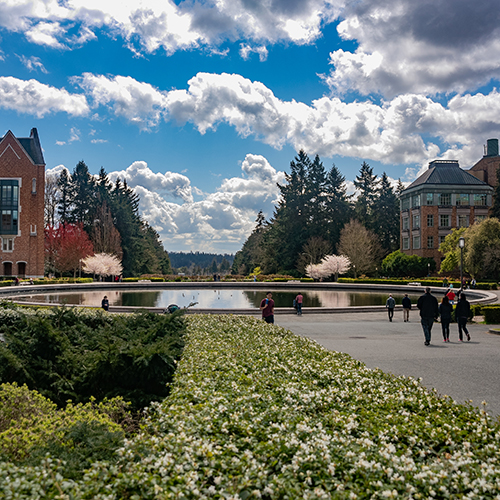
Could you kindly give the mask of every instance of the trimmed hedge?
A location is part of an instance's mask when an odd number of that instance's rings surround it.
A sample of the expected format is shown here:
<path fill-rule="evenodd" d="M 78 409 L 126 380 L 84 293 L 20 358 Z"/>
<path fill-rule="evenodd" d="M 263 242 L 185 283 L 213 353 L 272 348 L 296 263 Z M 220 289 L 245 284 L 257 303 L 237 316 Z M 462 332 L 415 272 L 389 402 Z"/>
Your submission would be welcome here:
<path fill-rule="evenodd" d="M 500 306 L 496 306 L 492 305 L 490 306 L 483 306 L 481 310 L 485 320 L 485 323 L 490 324 L 500 324 Z"/>
<path fill-rule="evenodd" d="M 118 451 L 116 463 L 94 463 L 80 480 L 68 480 L 63 467 L 51 458 L 36 467 L 19 467 L 11 463 L 0 463 L 0 498 L 31 499 L 35 498 L 122 499 L 152 500 L 206 498 L 239 500 L 412 498 L 416 499 L 497 498 L 500 494 L 500 421 L 469 405 L 462 405 L 425 388 L 415 379 L 395 376 L 371 369 L 346 354 L 327 351 L 316 343 L 255 319 L 235 316 L 194 316 L 189 318 L 188 342 L 176 374 L 171 394 L 164 402 L 151 406 L 140 434 L 126 441 Z"/>

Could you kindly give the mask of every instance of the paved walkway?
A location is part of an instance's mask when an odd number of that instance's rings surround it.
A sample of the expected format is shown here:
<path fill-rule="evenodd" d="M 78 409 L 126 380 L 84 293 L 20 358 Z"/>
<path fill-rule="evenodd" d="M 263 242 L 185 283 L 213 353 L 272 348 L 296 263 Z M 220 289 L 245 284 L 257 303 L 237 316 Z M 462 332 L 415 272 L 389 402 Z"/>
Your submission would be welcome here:
<path fill-rule="evenodd" d="M 480 406 L 483 400 L 488 403 L 486 409 L 491 415 L 500 416 L 500 335 L 488 333 L 492 325 L 474 324 L 468 325 L 471 336 L 471 342 L 458 342 L 458 327 L 454 322 L 450 326 L 450 343 L 443 343 L 440 324 L 436 323 L 433 328 L 431 346 L 424 346 L 424 338 L 417 310 L 412 310 L 409 323 L 403 323 L 402 311 L 397 311 L 393 322 L 389 322 L 385 312 L 327 315 L 275 316 L 276 324 L 287 328 L 297 334 L 312 338 L 328 349 L 347 353 L 366 364 L 370 368 L 378 367 L 384 371 L 398 375 L 421 377 L 424 386 L 437 389 L 439 394 L 448 395 L 458 402 L 472 401 L 473 405 Z"/>

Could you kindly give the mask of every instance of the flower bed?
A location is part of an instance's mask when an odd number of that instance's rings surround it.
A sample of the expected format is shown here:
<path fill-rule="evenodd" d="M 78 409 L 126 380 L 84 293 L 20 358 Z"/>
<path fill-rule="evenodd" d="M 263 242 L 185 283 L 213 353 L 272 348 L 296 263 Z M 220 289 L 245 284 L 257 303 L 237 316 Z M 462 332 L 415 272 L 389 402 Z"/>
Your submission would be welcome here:
<path fill-rule="evenodd" d="M 346 354 L 329 352 L 314 342 L 251 318 L 232 316 L 194 316 L 189 318 L 188 340 L 168 398 L 163 403 L 152 406 L 141 435 L 125 443 L 120 452 L 119 462 L 111 467 L 105 463 L 94 465 L 81 481 L 69 481 L 58 475 L 57 463 L 48 461 L 39 468 L 17 468 L 8 464 L 0 465 L 0 497 L 14 498 L 86 498 L 109 499 L 224 498 L 228 499 L 411 498 L 500 498 L 500 424 L 482 412 L 427 391 L 414 379 L 389 375 L 366 367 Z"/>

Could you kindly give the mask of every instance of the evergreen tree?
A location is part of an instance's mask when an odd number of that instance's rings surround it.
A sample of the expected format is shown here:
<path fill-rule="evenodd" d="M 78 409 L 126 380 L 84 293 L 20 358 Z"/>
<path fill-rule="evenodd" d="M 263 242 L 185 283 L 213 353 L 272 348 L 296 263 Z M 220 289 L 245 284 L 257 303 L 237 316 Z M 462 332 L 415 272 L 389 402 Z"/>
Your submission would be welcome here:
<path fill-rule="evenodd" d="M 331 169 L 328 173 L 326 180 L 326 190 L 327 194 L 326 205 L 326 216 L 324 221 L 326 238 L 334 249 L 336 249 L 340 238 L 340 233 L 345 224 L 352 218 L 352 207 L 350 203 L 350 198 L 347 194 L 347 187 L 345 182 L 345 178 L 340 172 L 334 163 Z"/>
<path fill-rule="evenodd" d="M 58 208 L 57 212 L 61 223 L 69 222 L 73 202 L 74 194 L 74 190 L 71 177 L 67 169 L 64 168 L 61 173 L 58 179 L 57 183 L 60 193 L 59 199 Z"/>
<path fill-rule="evenodd" d="M 374 205 L 377 194 L 378 183 L 377 177 L 373 172 L 373 168 L 369 166 L 370 165 L 363 161 L 359 174 L 354 182 L 355 186 L 359 191 L 359 195 L 355 203 L 355 213 L 358 221 L 360 222 L 369 229 L 373 229 L 374 225 Z"/>
<path fill-rule="evenodd" d="M 265 232 L 264 239 L 266 254 L 263 264 L 265 273 L 272 273 L 284 271 L 291 274 L 296 267 L 296 262 L 302 248 L 308 238 L 308 222 L 307 205 L 308 175 L 311 165 L 311 161 L 302 149 L 290 164 L 290 173 L 285 173 L 286 183 L 282 185 L 278 184 L 281 196 L 269 231 Z"/>
<path fill-rule="evenodd" d="M 399 246 L 400 226 L 399 219 L 399 202 L 396 196 L 385 172 L 384 172 L 379 182 L 377 193 L 378 195 L 373 204 L 373 230 L 378 237 L 386 254 L 396 250 Z"/>
<path fill-rule="evenodd" d="M 251 273 L 256 267 L 260 267 L 262 265 L 264 245 L 263 244 L 263 237 L 268 227 L 263 212 L 259 211 L 256 220 L 256 226 L 253 231 L 244 244 L 241 250 L 236 253 L 231 268 L 231 273 L 245 275 Z"/>
<path fill-rule="evenodd" d="M 323 164 L 317 154 L 315 159 L 309 166 L 306 176 L 304 210 L 307 238 L 314 236 L 322 236 L 325 231 L 324 223 L 326 215 L 327 205 L 327 176 Z"/>
<path fill-rule="evenodd" d="M 69 217 L 71 222 L 76 224 L 81 223 L 84 229 L 87 233 L 91 232 L 93 226 L 96 206 L 96 194 L 94 178 L 90 175 L 89 170 L 84 161 L 79 161 L 72 174 L 73 198 L 72 208 Z"/>

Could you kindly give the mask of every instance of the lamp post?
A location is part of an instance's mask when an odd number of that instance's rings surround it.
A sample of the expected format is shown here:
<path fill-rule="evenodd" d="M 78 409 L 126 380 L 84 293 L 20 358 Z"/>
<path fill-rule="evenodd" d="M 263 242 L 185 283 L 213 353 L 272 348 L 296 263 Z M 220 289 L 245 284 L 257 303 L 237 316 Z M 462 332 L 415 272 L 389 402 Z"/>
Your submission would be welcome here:
<path fill-rule="evenodd" d="M 464 237 L 460 237 L 458 243 L 459 243 L 460 253 L 460 287 L 461 291 L 463 287 L 463 250 L 465 245 L 465 241 Z"/>
<path fill-rule="evenodd" d="M 428 270 L 428 277 L 430 277 L 430 263 L 427 264 Z"/>

